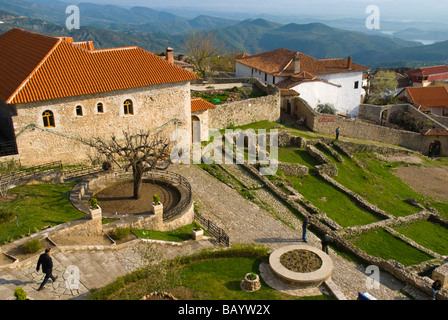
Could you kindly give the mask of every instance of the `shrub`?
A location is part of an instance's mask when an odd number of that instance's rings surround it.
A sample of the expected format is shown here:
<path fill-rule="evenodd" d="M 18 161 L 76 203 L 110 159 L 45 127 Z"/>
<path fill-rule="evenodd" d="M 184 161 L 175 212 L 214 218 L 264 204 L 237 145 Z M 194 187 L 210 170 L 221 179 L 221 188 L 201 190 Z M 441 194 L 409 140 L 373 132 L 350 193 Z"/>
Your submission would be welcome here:
<path fill-rule="evenodd" d="M 120 240 L 121 240 L 129 236 L 130 232 L 130 230 L 129 228 L 125 228 L 119 227 L 120 228 L 116 228 L 113 233 L 115 239 Z"/>
<path fill-rule="evenodd" d="M 201 230 L 202 229 L 200 224 L 196 221 L 194 221 L 193 224 L 193 229 L 197 230 Z"/>
<path fill-rule="evenodd" d="M 154 194 L 153 197 L 153 201 L 155 205 L 158 205 L 160 202 L 160 198 L 158 194 Z"/>
<path fill-rule="evenodd" d="M 27 295 L 25 291 L 25 290 L 20 287 L 16 287 L 15 291 L 14 292 L 14 296 L 15 296 L 17 300 L 27 300 Z"/>
<path fill-rule="evenodd" d="M 316 108 L 316 111 L 320 113 L 330 114 L 334 115 L 336 114 L 336 110 L 334 106 L 332 104 L 328 103 L 324 104 L 318 104 Z"/>
<path fill-rule="evenodd" d="M 23 248 L 26 253 L 34 253 L 38 251 L 42 248 L 42 246 L 41 242 L 37 239 L 34 239 L 27 242 L 22 245 Z"/>
<path fill-rule="evenodd" d="M 0 223 L 5 223 L 11 221 L 14 217 L 15 216 L 14 212 L 3 209 L 5 208 L 0 208 Z"/>
<path fill-rule="evenodd" d="M 89 203 L 91 208 L 94 209 L 98 208 L 98 202 L 97 198 L 92 197 L 91 199 L 90 197 Z"/>

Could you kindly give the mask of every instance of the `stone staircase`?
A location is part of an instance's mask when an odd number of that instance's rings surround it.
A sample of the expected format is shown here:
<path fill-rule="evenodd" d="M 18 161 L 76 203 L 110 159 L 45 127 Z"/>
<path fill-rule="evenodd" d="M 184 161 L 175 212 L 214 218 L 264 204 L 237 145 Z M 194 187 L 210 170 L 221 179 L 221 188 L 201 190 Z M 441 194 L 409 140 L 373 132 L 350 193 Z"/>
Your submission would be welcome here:
<path fill-rule="evenodd" d="M 49 279 L 43 291 L 37 291 L 44 277 L 43 271 L 36 272 L 36 264 L 39 256 L 36 256 L 35 261 L 30 263 L 25 266 L 0 270 L 0 300 L 15 300 L 14 291 L 16 287 L 20 287 L 26 291 L 28 297 L 32 300 L 58 300 L 83 299 L 91 289 L 102 287 L 112 282 L 117 278 L 135 270 L 144 265 L 144 256 L 139 246 L 142 242 L 116 250 L 109 249 L 101 250 L 97 249 L 89 250 L 72 250 L 61 247 L 52 249 L 53 275 L 59 277 L 54 283 Z M 175 245 L 168 243 L 155 243 L 156 250 L 163 252 L 163 258 L 167 258 L 190 253 L 199 249 L 214 245 L 209 241 L 186 241 L 181 244 Z"/>

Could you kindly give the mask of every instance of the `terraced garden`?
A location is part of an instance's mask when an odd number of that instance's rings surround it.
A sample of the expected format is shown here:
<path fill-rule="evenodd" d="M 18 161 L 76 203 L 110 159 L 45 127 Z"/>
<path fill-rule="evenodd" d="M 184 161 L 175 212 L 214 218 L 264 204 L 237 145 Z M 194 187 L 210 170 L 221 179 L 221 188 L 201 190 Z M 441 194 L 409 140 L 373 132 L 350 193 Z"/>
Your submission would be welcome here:
<path fill-rule="evenodd" d="M 298 203 L 306 202 L 337 224 L 339 228 L 331 227 L 352 244 L 369 255 L 387 260 L 394 260 L 406 267 L 416 266 L 420 271 L 430 264 L 438 263 L 448 255 L 448 246 L 446 242 L 448 235 L 448 198 L 423 195 L 415 190 L 396 175 L 397 168 L 413 166 L 420 167 L 448 169 L 448 163 L 444 158 L 438 161 L 430 160 L 420 155 L 391 146 L 381 146 L 389 150 L 392 155 L 397 155 L 395 159 L 382 155 L 383 148 L 375 153 L 375 146 L 370 145 L 366 147 L 358 142 L 346 141 L 354 151 L 349 152 L 341 146 L 345 143 L 339 141 L 337 146 L 327 137 L 312 133 L 284 127 L 289 135 L 305 138 L 329 159 L 329 164 L 337 168 L 337 175 L 324 179 L 315 168 L 320 164 L 306 149 L 295 146 L 281 146 L 278 150 L 278 160 L 283 163 L 300 164 L 306 166 L 310 173 L 302 177 L 289 176 L 279 169 L 275 175 L 267 177 L 280 189 L 286 191 L 285 186 L 292 187 L 302 198 Z M 269 203 L 259 201 L 258 195 L 263 188 L 247 189 L 235 176 L 229 175 L 241 193 L 270 212 Z M 387 216 L 381 216 L 368 209 L 334 184 L 339 185 L 357 195 Z M 279 128 L 277 123 L 264 121 L 240 127 L 244 129 L 266 129 Z M 213 175 L 226 170 L 216 165 L 214 173 L 209 171 Z M 407 162 L 405 157 L 413 157 L 419 161 Z M 316 139 L 328 143 L 325 145 L 316 143 Z M 296 212 L 297 217 L 302 220 L 303 214 Z M 316 213 L 306 208 L 311 215 Z M 439 221 L 431 220 L 434 215 Z M 332 178 L 336 183 L 331 183 Z"/>

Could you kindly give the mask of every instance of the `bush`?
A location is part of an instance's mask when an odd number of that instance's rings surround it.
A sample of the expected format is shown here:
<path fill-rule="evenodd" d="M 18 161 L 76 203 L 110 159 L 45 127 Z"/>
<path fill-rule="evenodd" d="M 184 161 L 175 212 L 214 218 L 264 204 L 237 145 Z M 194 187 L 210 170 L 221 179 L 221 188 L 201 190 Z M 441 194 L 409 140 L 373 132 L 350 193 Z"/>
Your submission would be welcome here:
<path fill-rule="evenodd" d="M 14 292 L 14 296 L 15 296 L 17 300 L 27 300 L 27 295 L 25 291 L 25 290 L 20 287 L 16 287 L 15 291 Z"/>
<path fill-rule="evenodd" d="M 107 161 L 106 161 L 102 163 L 102 168 L 104 171 L 108 171 L 112 170 L 112 166 L 111 162 Z"/>
<path fill-rule="evenodd" d="M 121 240 L 129 236 L 130 232 L 130 229 L 128 228 L 124 228 L 120 227 L 115 229 L 113 234 L 115 239 L 117 240 Z"/>
<path fill-rule="evenodd" d="M 38 239 L 34 239 L 27 242 L 22 245 L 23 248 L 26 253 L 34 253 L 38 251 L 42 248 L 42 245 Z"/>
<path fill-rule="evenodd" d="M 154 194 L 153 197 L 153 201 L 155 205 L 158 205 L 160 202 L 160 198 L 158 194 Z"/>
<path fill-rule="evenodd" d="M 316 108 L 316 111 L 320 113 L 336 115 L 336 111 L 335 107 L 331 104 L 329 103 L 325 103 L 327 104 L 318 104 Z"/>
<path fill-rule="evenodd" d="M 89 203 L 91 208 L 94 209 L 98 208 L 98 202 L 97 198 L 92 197 L 91 199 L 90 197 Z"/>
<path fill-rule="evenodd" d="M 2 208 L 0 210 L 0 223 L 3 223 L 10 222 L 15 216 L 14 212 L 5 210 L 6 209 Z"/>

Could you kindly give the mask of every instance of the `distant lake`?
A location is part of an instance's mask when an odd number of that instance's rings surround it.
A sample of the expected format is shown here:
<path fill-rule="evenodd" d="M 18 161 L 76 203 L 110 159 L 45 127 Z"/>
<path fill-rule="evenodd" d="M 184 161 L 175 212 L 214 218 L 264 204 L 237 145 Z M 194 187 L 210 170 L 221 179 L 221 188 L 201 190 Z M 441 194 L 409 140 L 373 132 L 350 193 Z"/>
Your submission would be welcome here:
<path fill-rule="evenodd" d="M 416 39 L 412 41 L 420 42 L 424 45 L 431 45 L 438 42 L 442 42 L 439 40 L 424 40 Z"/>

